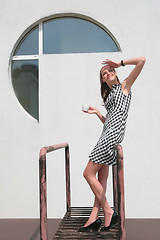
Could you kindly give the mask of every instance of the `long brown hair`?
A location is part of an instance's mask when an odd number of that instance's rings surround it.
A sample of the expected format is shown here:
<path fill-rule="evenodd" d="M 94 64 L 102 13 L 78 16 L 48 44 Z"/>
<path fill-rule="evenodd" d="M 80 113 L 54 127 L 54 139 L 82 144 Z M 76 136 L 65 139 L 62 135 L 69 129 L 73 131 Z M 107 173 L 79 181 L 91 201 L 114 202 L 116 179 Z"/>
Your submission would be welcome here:
<path fill-rule="evenodd" d="M 101 70 L 105 67 L 102 67 L 100 71 L 100 78 L 101 90 L 100 88 L 101 92 L 101 94 L 104 104 L 106 100 L 109 94 L 109 93 L 111 90 L 107 83 L 102 81 L 102 75 Z M 119 77 L 116 77 L 119 84 L 120 84 L 120 82 L 118 78 Z M 114 68 L 113 70 L 115 72 L 116 72 Z"/>

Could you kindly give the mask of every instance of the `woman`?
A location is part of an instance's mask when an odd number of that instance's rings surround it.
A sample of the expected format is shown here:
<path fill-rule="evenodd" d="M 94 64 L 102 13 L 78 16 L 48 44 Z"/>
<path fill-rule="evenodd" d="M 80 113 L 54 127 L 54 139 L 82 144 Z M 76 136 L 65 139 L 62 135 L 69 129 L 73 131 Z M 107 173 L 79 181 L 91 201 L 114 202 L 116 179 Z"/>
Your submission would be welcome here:
<path fill-rule="evenodd" d="M 89 161 L 86 168 L 84 172 L 84 177 L 87 181 L 89 185 L 95 196 L 94 205 L 92 211 L 88 220 L 84 226 L 77 229 L 81 232 L 83 231 L 94 230 L 98 230 L 101 224 L 101 219 L 98 217 L 101 205 L 103 210 L 105 219 L 103 228 L 102 226 L 100 231 L 108 231 L 113 225 L 117 223 L 118 219 L 118 214 L 111 209 L 105 195 L 106 191 L 107 180 L 109 172 L 109 165 L 116 165 L 116 153 L 113 146 L 117 143 L 121 143 L 123 139 L 125 131 L 125 127 L 129 108 L 131 99 L 131 87 L 134 82 L 140 73 L 144 65 L 145 61 L 145 57 L 140 57 L 122 61 L 118 63 L 107 59 L 103 62 L 104 66 L 102 68 L 100 72 L 101 94 L 105 107 L 108 113 L 108 117 L 106 118 L 94 107 L 90 107 L 87 113 L 92 114 L 96 114 L 101 121 L 104 125 L 102 134 L 96 145 L 89 156 Z M 127 78 L 120 84 L 115 68 L 126 65 L 135 65 L 134 69 L 131 72 Z M 98 179 L 95 177 L 98 172 Z"/>

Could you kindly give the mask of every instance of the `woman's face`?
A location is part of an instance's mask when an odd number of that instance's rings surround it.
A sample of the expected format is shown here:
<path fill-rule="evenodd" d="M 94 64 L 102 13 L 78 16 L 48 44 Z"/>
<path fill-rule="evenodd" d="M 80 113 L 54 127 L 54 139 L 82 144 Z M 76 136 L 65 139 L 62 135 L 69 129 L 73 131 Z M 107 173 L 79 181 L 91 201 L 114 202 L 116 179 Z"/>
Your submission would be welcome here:
<path fill-rule="evenodd" d="M 102 81 L 108 83 L 106 84 L 110 87 L 116 83 L 117 83 L 117 75 L 114 69 L 108 66 L 106 66 L 101 69 Z"/>

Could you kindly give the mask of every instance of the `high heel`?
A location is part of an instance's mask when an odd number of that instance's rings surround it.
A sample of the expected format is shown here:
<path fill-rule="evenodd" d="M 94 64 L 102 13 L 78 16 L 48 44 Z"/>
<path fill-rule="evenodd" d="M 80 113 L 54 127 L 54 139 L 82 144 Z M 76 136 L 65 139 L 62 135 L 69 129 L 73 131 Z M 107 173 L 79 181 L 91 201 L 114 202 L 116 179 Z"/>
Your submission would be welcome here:
<path fill-rule="evenodd" d="M 82 232 L 93 231 L 91 230 L 95 231 L 99 231 L 97 230 L 99 229 L 102 222 L 100 218 L 98 218 L 98 219 L 86 227 L 83 226 L 78 229 L 78 232 Z"/>
<path fill-rule="evenodd" d="M 104 226 L 99 230 L 101 231 L 107 231 L 113 227 L 118 221 L 118 213 L 114 211 L 114 212 L 111 219 L 110 225 L 106 227 Z"/>

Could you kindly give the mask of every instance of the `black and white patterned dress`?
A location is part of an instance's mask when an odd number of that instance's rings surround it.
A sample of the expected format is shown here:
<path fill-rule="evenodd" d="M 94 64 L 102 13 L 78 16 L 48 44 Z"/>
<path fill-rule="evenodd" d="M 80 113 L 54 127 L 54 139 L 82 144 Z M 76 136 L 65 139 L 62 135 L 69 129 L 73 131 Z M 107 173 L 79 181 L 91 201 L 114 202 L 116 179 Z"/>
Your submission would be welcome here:
<path fill-rule="evenodd" d="M 125 130 L 126 126 L 126 122 L 131 99 L 131 91 L 128 96 L 124 95 L 123 90 L 122 92 L 121 84 L 116 84 L 114 85 L 113 85 L 111 90 L 106 100 L 105 105 L 108 115 L 106 118 L 101 136 L 96 145 L 92 151 L 89 156 L 89 160 L 92 160 L 93 162 L 101 164 L 114 165 L 116 164 L 116 153 L 114 149 L 114 145 L 117 143 L 121 143 L 124 137 Z"/>

